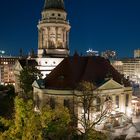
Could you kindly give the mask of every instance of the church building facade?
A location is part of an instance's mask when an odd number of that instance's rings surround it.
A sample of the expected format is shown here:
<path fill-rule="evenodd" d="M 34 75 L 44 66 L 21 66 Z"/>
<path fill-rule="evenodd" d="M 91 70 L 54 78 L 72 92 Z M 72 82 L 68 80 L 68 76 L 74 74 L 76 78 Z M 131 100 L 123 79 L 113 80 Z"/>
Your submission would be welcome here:
<path fill-rule="evenodd" d="M 72 57 L 69 56 L 69 32 L 71 28 L 67 19 L 67 13 L 66 13 L 63 0 L 45 0 L 44 8 L 43 8 L 41 21 L 39 21 L 38 28 L 38 56 L 37 60 L 38 64 L 38 69 L 42 72 L 44 80 L 38 80 L 33 83 L 34 98 L 36 105 L 35 109 L 37 110 L 41 109 L 44 105 L 49 104 L 54 108 L 59 105 L 63 105 L 67 107 L 73 108 L 73 112 L 78 115 L 78 118 L 82 113 L 82 108 L 78 103 L 76 106 L 72 103 L 79 100 L 79 92 L 77 89 L 78 85 L 83 81 L 86 81 L 94 84 L 95 88 L 92 92 L 92 94 L 99 96 L 101 100 L 98 100 L 94 103 L 96 104 L 104 102 L 108 99 L 112 100 L 113 108 L 113 112 L 117 113 L 120 112 L 129 116 L 131 112 L 131 107 L 132 89 L 128 81 L 119 73 L 112 67 L 108 60 L 98 56 L 91 57 L 84 56 L 80 56 L 76 54 Z M 118 118 L 119 123 L 123 123 L 122 118 Z M 96 111 L 91 113 L 91 120 Z"/>
<path fill-rule="evenodd" d="M 71 28 L 68 21 L 67 20 L 67 13 L 65 9 L 64 2 L 63 0 L 45 0 L 44 8 L 43 9 L 42 13 L 42 17 L 38 24 L 38 60 L 37 58 L 38 64 L 38 69 L 42 72 L 43 76 L 43 78 L 51 72 L 64 58 L 69 56 L 69 36 L 70 28 Z"/>

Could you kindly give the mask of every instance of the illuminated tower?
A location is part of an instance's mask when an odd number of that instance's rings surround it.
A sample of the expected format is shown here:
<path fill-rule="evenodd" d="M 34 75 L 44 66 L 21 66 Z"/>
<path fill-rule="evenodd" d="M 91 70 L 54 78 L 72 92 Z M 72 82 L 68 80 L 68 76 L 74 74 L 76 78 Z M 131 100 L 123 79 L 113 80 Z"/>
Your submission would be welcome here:
<path fill-rule="evenodd" d="M 39 35 L 38 38 L 38 57 L 43 57 L 44 55 L 44 54 L 49 57 L 65 57 L 69 55 L 69 36 L 70 26 L 67 20 L 67 13 L 66 13 L 63 0 L 45 0 L 44 8 L 43 8 L 41 21 L 39 21 L 38 28 Z"/>
<path fill-rule="evenodd" d="M 44 8 L 43 9 L 42 13 L 42 17 L 38 25 L 38 68 L 42 73 L 44 77 L 50 73 L 63 59 L 69 55 L 69 32 L 71 27 L 70 26 L 68 21 L 67 20 L 67 14 L 65 10 L 64 1 L 62 0 L 45 0 Z"/>

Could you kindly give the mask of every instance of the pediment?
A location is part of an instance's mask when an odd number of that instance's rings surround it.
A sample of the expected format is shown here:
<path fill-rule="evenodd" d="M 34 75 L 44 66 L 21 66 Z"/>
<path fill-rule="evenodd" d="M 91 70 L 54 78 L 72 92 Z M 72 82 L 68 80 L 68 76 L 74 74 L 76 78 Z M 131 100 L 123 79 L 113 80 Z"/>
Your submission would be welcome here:
<path fill-rule="evenodd" d="M 122 89 L 123 87 L 124 86 L 120 84 L 112 79 L 111 79 L 107 81 L 98 88 L 99 89 L 105 90 L 110 89 Z"/>

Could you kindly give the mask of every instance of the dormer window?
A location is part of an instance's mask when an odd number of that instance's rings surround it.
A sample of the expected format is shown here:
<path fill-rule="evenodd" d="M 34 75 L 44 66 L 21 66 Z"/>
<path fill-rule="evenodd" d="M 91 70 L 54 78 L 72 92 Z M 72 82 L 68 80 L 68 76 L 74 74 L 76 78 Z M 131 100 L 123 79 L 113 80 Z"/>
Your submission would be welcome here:
<path fill-rule="evenodd" d="M 55 16 L 54 12 L 52 15 L 53 16 Z"/>

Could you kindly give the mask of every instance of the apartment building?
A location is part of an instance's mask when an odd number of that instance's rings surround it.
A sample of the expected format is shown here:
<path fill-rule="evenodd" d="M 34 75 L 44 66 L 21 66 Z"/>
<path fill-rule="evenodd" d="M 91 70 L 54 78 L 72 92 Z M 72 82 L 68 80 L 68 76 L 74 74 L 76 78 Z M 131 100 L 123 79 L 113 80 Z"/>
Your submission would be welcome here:
<path fill-rule="evenodd" d="M 0 84 L 4 84 L 5 85 L 10 84 L 14 84 L 15 83 L 14 68 L 14 66 L 17 59 L 18 61 L 18 58 L 17 57 L 7 56 L 1 56 L 0 59 Z"/>

